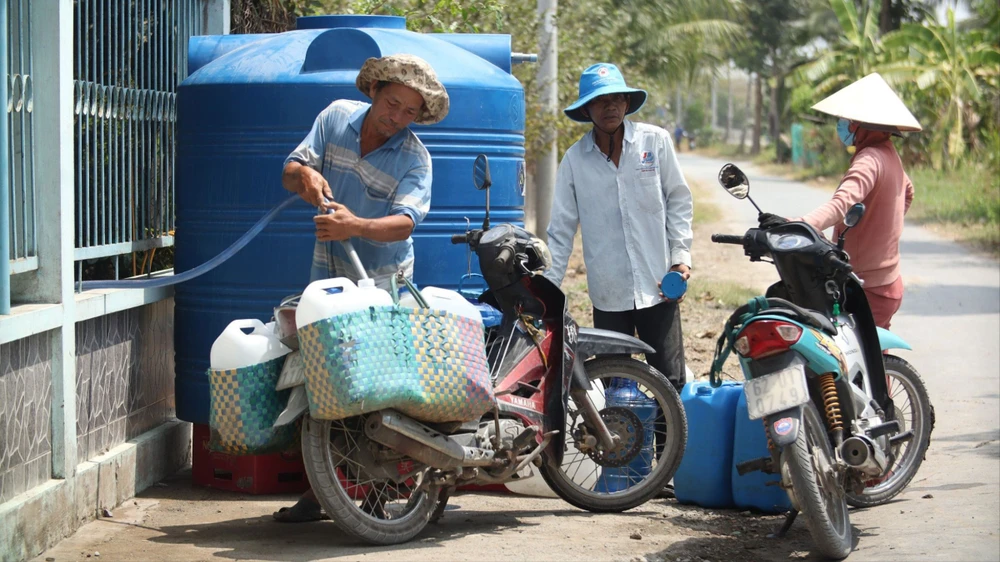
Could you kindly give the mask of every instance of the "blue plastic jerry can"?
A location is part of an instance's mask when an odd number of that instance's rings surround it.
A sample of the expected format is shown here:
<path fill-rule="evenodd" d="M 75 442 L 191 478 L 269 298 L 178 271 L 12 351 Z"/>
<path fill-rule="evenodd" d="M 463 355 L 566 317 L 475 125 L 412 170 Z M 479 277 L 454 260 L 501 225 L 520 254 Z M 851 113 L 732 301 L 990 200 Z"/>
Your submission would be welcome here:
<path fill-rule="evenodd" d="M 684 455 L 674 478 L 674 490 L 676 499 L 682 503 L 711 508 L 725 508 L 733 506 L 732 481 L 733 449 L 736 407 L 743 390 L 742 383 L 726 381 L 718 388 L 713 388 L 707 380 L 687 383 L 680 394 L 687 420 L 688 438 Z"/>
<path fill-rule="evenodd" d="M 659 414 L 659 409 L 655 400 L 639 390 L 636 381 L 617 377 L 612 379 L 605 393 L 605 408 L 620 407 L 628 408 L 638 417 L 642 424 L 642 435 L 622 435 L 622 439 L 643 439 L 638 454 L 624 467 L 604 467 L 595 486 L 595 491 L 603 493 L 612 493 L 622 491 L 642 481 L 651 471 L 654 452 L 654 438 L 656 421 Z M 630 446 L 626 444 L 621 449 L 630 450 Z"/>
<path fill-rule="evenodd" d="M 767 438 L 762 420 L 749 420 L 745 394 L 741 392 L 737 404 L 735 419 L 733 458 L 731 477 L 734 503 L 741 509 L 753 509 L 767 513 L 781 513 L 791 509 L 791 502 L 785 490 L 778 485 L 780 478 L 779 474 L 768 474 L 758 471 L 751 472 L 741 476 L 736 469 L 736 464 L 770 455 L 767 445 Z"/>

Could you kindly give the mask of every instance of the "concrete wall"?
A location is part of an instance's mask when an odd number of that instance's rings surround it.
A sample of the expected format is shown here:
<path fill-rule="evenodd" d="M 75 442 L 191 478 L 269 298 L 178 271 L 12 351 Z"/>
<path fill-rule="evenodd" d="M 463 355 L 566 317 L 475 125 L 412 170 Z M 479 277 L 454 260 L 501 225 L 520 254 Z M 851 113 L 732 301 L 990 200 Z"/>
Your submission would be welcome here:
<path fill-rule="evenodd" d="M 152 304 L 90 319 L 76 324 L 76 391 L 78 460 L 85 460 L 104 453 L 174 417 L 173 298 Z"/>
<path fill-rule="evenodd" d="M 0 504 L 49 480 L 51 468 L 50 413 L 52 375 L 50 338 L 45 334 L 41 334 L 0 345 Z"/>

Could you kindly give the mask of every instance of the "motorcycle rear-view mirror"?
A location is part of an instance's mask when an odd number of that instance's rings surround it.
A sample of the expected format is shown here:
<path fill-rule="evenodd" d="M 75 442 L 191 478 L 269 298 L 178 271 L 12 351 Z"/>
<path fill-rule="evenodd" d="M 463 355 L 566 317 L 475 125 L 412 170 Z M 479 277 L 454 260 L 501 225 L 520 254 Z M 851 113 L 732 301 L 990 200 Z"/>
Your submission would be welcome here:
<path fill-rule="evenodd" d="M 718 181 L 729 194 L 738 199 L 746 199 L 749 195 L 749 181 L 746 175 L 735 164 L 727 163 L 720 171 Z"/>
<path fill-rule="evenodd" d="M 476 157 L 474 164 L 473 175 L 474 184 L 478 190 L 486 190 L 492 185 L 489 164 L 487 156 L 482 153 Z"/>
<path fill-rule="evenodd" d="M 750 189 L 750 183 L 745 173 L 732 163 L 727 163 L 721 168 L 718 178 L 719 183 L 729 194 L 738 199 L 748 199 L 760 213 L 761 210 L 749 195 Z"/>
<path fill-rule="evenodd" d="M 473 170 L 473 179 L 475 187 L 486 192 L 486 198 L 485 213 L 482 230 L 489 230 L 490 226 L 489 215 L 489 188 L 492 184 L 488 157 L 484 154 L 479 154 L 474 161 Z"/>
<path fill-rule="evenodd" d="M 864 203 L 857 203 L 851 207 L 846 214 L 844 220 L 844 225 L 849 228 L 856 226 L 862 218 L 866 209 Z"/>

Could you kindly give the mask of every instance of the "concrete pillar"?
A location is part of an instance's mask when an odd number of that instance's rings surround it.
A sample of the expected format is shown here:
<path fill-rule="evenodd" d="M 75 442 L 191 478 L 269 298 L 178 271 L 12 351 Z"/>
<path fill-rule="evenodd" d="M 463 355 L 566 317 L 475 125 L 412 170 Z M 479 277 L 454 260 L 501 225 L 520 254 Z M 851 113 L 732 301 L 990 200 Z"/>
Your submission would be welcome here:
<path fill-rule="evenodd" d="M 62 304 L 62 327 L 50 331 L 52 356 L 52 404 L 51 408 L 52 474 L 53 478 L 68 478 L 74 474 L 77 462 L 75 347 L 74 250 L 74 135 L 73 44 L 75 34 L 73 0 L 33 0 L 31 13 L 33 66 L 33 83 L 45 86 L 34 88 L 35 154 L 42 155 L 45 164 L 35 168 L 37 206 L 44 228 L 38 228 L 38 266 L 30 296 L 34 302 Z"/>
<path fill-rule="evenodd" d="M 203 0 L 203 27 L 202 34 L 207 35 L 223 35 L 230 34 L 231 17 L 231 0 Z"/>

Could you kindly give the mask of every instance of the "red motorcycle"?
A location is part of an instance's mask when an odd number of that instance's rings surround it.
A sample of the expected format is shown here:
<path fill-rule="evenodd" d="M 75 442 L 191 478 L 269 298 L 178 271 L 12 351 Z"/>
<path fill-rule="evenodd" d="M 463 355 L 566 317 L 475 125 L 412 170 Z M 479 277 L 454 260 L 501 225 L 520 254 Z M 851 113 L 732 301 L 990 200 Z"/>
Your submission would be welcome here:
<path fill-rule="evenodd" d="M 544 242 L 518 226 L 503 224 L 490 228 L 488 194 L 484 227 L 453 236 L 452 243 L 466 244 L 477 254 L 488 289 L 479 299 L 502 311 L 502 324 L 488 331 L 487 350 L 497 400 L 495 408 L 481 419 L 465 423 L 431 424 L 417 421 L 391 409 L 338 421 L 304 419 L 302 450 L 311 484 L 322 506 L 342 530 L 372 544 L 395 544 L 411 540 L 429 523 L 441 517 L 449 498 L 458 486 L 500 484 L 518 479 L 527 467 L 534 467 L 554 492 L 571 505 L 594 512 L 619 512 L 639 505 L 654 497 L 674 475 L 683 455 L 688 428 L 678 393 L 660 372 L 629 356 L 654 351 L 640 340 L 613 332 L 579 327 L 567 311 L 565 294 L 541 274 L 552 262 Z M 487 191 L 491 182 L 487 158 L 480 154 L 474 166 L 476 188 Z M 286 424 L 298 415 L 282 415 Z"/>

